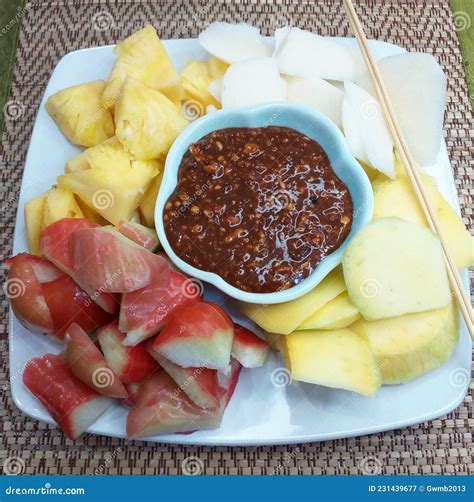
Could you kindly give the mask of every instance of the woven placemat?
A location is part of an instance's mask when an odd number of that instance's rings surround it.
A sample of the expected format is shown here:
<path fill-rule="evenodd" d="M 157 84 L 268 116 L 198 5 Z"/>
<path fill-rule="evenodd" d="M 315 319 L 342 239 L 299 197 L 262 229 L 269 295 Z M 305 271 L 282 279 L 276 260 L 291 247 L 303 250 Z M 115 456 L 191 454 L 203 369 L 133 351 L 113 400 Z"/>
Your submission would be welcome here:
<path fill-rule="evenodd" d="M 86 435 L 72 443 L 58 430 L 24 416 L 13 403 L 8 382 L 7 301 L 2 296 L 1 309 L 0 413 L 2 417 L 0 463 L 6 458 L 19 460 L 21 471 L 28 474 L 178 474 L 191 462 L 205 474 L 381 474 L 474 473 L 472 429 L 472 390 L 455 412 L 431 422 L 393 432 L 342 440 L 291 446 L 244 448 L 174 446 Z M 259 26 L 267 33 L 286 24 L 307 28 L 324 35 L 348 36 L 348 25 L 339 2 L 328 0 L 217 0 L 207 1 L 178 0 L 144 1 L 80 0 L 75 2 L 38 0 L 27 2 L 21 30 L 10 100 L 14 104 L 6 122 L 1 159 L 1 253 L 3 258 L 10 256 L 17 201 L 25 156 L 40 99 L 53 69 L 61 57 L 72 50 L 115 42 L 149 22 L 154 24 L 162 38 L 193 37 L 212 20 L 246 21 Z M 449 76 L 449 88 L 445 134 L 466 224 L 473 226 L 474 166 L 472 120 L 460 52 L 448 2 L 394 2 L 368 0 L 358 3 L 358 10 L 371 37 L 401 45 L 408 49 L 433 53 Z M 5 270 L 3 266 L 1 282 L 5 282 Z"/>

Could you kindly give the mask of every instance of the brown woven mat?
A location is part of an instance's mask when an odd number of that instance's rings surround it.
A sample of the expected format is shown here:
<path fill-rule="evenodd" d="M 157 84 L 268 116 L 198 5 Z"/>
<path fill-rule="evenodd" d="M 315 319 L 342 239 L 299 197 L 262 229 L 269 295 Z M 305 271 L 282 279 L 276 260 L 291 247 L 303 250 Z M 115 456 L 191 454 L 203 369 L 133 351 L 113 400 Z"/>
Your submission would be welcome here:
<path fill-rule="evenodd" d="M 59 430 L 25 417 L 14 405 L 8 385 L 7 302 L 2 296 L 1 309 L 1 337 L 0 388 L 2 420 L 0 462 L 6 457 L 19 457 L 24 464 L 24 472 L 48 474 L 178 474 L 182 472 L 182 461 L 189 456 L 198 457 L 204 473 L 237 474 L 364 474 L 371 470 L 388 474 L 474 473 L 473 441 L 472 392 L 455 412 L 420 426 L 387 433 L 336 441 L 293 446 L 246 448 L 180 447 L 86 435 L 75 442 L 66 439 Z M 153 22 L 162 38 L 193 37 L 211 20 L 246 21 L 261 26 L 266 33 L 286 24 L 308 28 L 324 35 L 348 36 L 348 26 L 339 2 L 328 0 L 216 0 L 104 1 L 96 0 L 58 1 L 35 0 L 28 3 L 21 29 L 19 46 L 10 99 L 16 114 L 6 121 L 1 161 L 2 189 L 1 217 L 2 233 L 1 258 L 10 256 L 18 195 L 27 147 L 40 99 L 53 69 L 63 54 L 76 49 L 115 42 L 148 22 Z M 370 32 L 370 37 L 398 44 L 408 49 L 434 53 L 450 78 L 445 134 L 466 222 L 472 228 L 474 221 L 474 152 L 472 134 L 472 115 L 468 99 L 460 51 L 447 1 L 421 2 L 393 2 L 368 0 L 358 3 L 358 10 Z"/>

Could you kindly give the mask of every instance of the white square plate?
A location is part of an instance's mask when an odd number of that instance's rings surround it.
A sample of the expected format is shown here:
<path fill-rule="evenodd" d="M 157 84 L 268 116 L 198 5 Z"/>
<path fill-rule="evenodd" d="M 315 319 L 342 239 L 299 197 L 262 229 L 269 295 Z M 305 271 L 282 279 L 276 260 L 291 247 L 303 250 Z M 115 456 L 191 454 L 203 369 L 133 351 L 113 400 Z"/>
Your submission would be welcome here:
<path fill-rule="evenodd" d="M 153 441 L 188 444 L 219 445 L 249 445 L 298 443 L 347 437 L 389 430 L 436 418 L 454 409 L 462 402 L 468 386 L 471 362 L 471 341 L 464 327 L 458 345 L 449 361 L 441 367 L 405 385 L 383 386 L 376 398 L 370 399 L 349 392 L 300 383 L 278 386 L 271 381 L 281 381 L 271 375 L 284 365 L 275 353 L 263 368 L 243 371 L 236 391 L 226 411 L 221 427 L 216 430 L 202 431 L 187 435 L 170 435 L 147 438 Z M 44 109 L 44 103 L 49 96 L 65 87 L 96 79 L 106 79 L 114 62 L 113 46 L 74 51 L 62 58 L 53 72 L 40 106 L 28 151 L 20 196 L 13 250 L 15 254 L 27 250 L 23 210 L 26 201 L 50 188 L 58 174 L 62 174 L 65 162 L 80 150 L 64 138 Z M 14 401 L 23 412 L 38 420 L 53 423 L 50 416 L 24 386 L 22 376 L 25 363 L 32 358 L 48 352 L 59 353 L 61 347 L 45 337 L 31 333 L 21 326 L 10 312 L 9 332 L 11 389 Z M 126 408 L 116 403 L 89 429 L 90 433 L 125 438 Z M 458 210 L 457 195 L 444 142 L 437 163 L 429 171 L 436 176 L 440 191 Z M 165 46 L 179 70 L 190 59 L 207 59 L 196 39 L 164 41 Z M 381 42 L 370 42 L 378 57 L 403 52 L 401 48 Z M 232 301 L 224 298 L 222 294 L 210 288 L 206 292 L 207 298 L 226 303 L 235 319 L 239 318 Z M 354 44 L 354 39 L 340 39 L 343 43 Z M 463 277 L 468 287 L 467 272 Z"/>

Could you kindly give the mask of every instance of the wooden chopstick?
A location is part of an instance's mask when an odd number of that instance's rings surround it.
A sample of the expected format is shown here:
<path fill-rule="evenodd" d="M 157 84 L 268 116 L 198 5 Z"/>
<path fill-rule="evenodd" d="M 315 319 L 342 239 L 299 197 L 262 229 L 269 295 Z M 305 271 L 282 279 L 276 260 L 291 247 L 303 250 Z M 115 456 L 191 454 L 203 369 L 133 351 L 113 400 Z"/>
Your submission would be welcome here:
<path fill-rule="evenodd" d="M 474 339 L 474 333 L 473 312 L 467 295 L 464 289 L 462 281 L 446 239 L 435 212 L 427 194 L 422 180 L 410 151 L 404 138 L 395 113 L 371 50 L 359 19 L 353 5 L 352 0 L 342 0 L 352 29 L 355 35 L 376 92 L 386 124 L 405 168 L 414 191 L 429 226 L 438 236 L 442 245 L 448 277 L 455 297 L 459 305 L 470 336 Z"/>

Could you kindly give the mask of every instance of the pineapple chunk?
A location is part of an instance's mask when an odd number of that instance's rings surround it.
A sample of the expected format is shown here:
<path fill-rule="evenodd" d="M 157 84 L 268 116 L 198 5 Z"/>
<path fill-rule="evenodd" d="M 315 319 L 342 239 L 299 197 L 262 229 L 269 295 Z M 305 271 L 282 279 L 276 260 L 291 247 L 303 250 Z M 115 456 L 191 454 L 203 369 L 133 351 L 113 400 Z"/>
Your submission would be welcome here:
<path fill-rule="evenodd" d="M 118 138 L 125 148 L 136 158 L 142 160 L 155 159 L 166 155 L 173 142 L 179 134 L 189 123 L 182 115 L 181 111 L 165 95 L 135 79 L 128 77 L 123 86 L 122 92 L 116 105 L 116 130 Z"/>
<path fill-rule="evenodd" d="M 90 169 L 70 173 L 58 177 L 59 186 L 67 188 L 79 197 L 86 204 L 109 222 L 116 225 L 122 220 L 129 220 L 139 205 L 153 177 L 157 175 L 159 167 L 158 161 L 143 162 L 134 160 L 126 153 L 120 145 L 116 148 L 110 147 L 97 152 L 98 156 L 89 156 Z"/>
<path fill-rule="evenodd" d="M 102 96 L 102 105 L 109 109 L 113 107 L 119 97 L 123 83 L 128 76 L 135 78 L 149 86 L 162 92 L 173 102 L 178 103 L 184 98 L 184 92 L 179 75 L 160 40 L 153 26 L 148 25 L 115 46 L 114 51 L 118 56 Z"/>
<path fill-rule="evenodd" d="M 114 124 L 112 114 L 100 105 L 100 100 L 105 84 L 102 80 L 98 80 L 66 88 L 49 97 L 46 103 L 45 107 L 48 112 L 62 132 L 73 144 L 90 147 L 102 142 L 114 135 Z"/>
<path fill-rule="evenodd" d="M 26 202 L 24 206 L 24 215 L 28 245 L 28 249 L 30 253 L 38 256 L 42 256 L 39 243 L 40 234 L 43 227 L 43 217 L 44 209 L 47 193 L 44 193 Z"/>
<path fill-rule="evenodd" d="M 230 65 L 224 61 L 214 56 L 208 61 L 209 73 L 212 80 L 216 80 L 222 77 L 225 73 Z"/>
<path fill-rule="evenodd" d="M 84 215 L 76 201 L 73 194 L 70 190 L 61 187 L 53 186 L 47 193 L 44 206 L 43 221 L 44 228 L 45 227 L 58 220 L 65 218 L 83 218 Z"/>
<path fill-rule="evenodd" d="M 76 195 L 75 198 L 78 205 L 83 213 L 85 218 L 98 224 L 99 225 L 104 226 L 110 223 L 100 215 L 92 208 L 85 203 L 81 198 Z"/>
<path fill-rule="evenodd" d="M 212 105 L 220 109 L 220 104 L 211 94 L 208 89 L 213 79 L 210 75 L 208 65 L 205 61 L 191 60 L 185 66 L 181 74 L 184 90 L 185 88 L 185 100 L 184 107 L 186 111 L 186 102 L 196 101 L 201 105 L 202 113 L 199 114 L 203 116 L 208 105 Z"/>
<path fill-rule="evenodd" d="M 143 198 L 139 207 L 140 219 L 141 223 L 150 228 L 155 228 L 155 220 L 154 218 L 155 206 L 158 194 L 162 179 L 163 173 L 161 169 L 160 172 L 152 181 L 148 189 Z"/>

